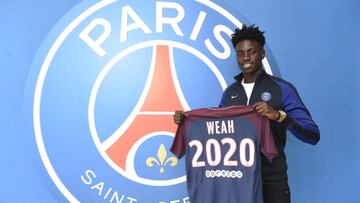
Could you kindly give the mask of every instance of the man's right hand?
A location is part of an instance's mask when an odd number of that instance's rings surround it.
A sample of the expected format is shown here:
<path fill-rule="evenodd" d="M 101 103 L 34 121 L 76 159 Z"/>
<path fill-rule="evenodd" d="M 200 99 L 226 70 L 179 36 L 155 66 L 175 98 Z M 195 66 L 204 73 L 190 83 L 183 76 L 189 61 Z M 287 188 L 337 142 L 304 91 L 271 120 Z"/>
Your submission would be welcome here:
<path fill-rule="evenodd" d="M 175 124 L 180 125 L 183 123 L 185 117 L 189 115 L 187 114 L 183 111 L 179 110 L 175 111 L 175 112 L 173 116 L 173 119 Z"/>

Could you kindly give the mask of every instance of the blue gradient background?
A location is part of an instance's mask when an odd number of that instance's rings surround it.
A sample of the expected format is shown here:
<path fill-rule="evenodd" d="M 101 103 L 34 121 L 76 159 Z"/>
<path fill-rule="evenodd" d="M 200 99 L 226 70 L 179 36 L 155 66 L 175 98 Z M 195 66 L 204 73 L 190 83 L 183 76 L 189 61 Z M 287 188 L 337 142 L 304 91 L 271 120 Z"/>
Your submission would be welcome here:
<path fill-rule="evenodd" d="M 334 1 L 316 0 L 308 0 L 293 2 L 256 0 L 252 1 L 240 0 L 232 3 L 249 21 L 258 24 L 266 33 L 267 43 L 278 66 L 282 77 L 294 84 L 321 130 L 322 138 L 317 146 L 309 146 L 297 140 L 290 134 L 286 150 L 288 155 L 289 175 L 292 192 L 292 200 L 296 203 L 305 203 L 322 202 L 326 203 L 349 202 L 359 202 L 358 188 L 360 165 L 360 141 L 358 129 L 360 108 L 358 107 L 360 94 L 359 90 L 360 46 L 360 25 L 358 21 L 360 17 L 360 3 L 355 0 Z M 36 54 L 47 35 L 61 17 L 81 1 L 49 1 L 1 0 L 0 5 L 0 24 L 2 28 L 0 34 L 0 89 L 2 97 L 0 108 L 1 137 L 0 152 L 0 171 L 2 183 L 0 187 L 0 202 L 66 202 L 65 198 L 59 193 L 45 170 L 39 156 L 32 130 L 32 125 L 24 121 L 23 108 L 27 109 L 29 104 L 23 103 L 30 69 Z"/>

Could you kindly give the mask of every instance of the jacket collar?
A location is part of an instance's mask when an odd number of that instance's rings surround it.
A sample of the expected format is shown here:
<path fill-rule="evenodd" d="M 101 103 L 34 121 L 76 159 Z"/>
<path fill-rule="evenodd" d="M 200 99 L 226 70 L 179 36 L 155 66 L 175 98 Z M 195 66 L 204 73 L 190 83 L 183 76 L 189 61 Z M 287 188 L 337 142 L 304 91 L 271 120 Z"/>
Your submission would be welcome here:
<path fill-rule="evenodd" d="M 257 82 L 258 82 L 264 78 L 265 75 L 266 77 L 267 73 L 262 69 L 261 69 L 257 76 L 256 80 L 254 81 Z M 241 82 L 242 81 L 244 76 L 243 77 L 243 73 L 241 73 L 235 76 L 234 77 L 234 78 L 237 82 Z"/>

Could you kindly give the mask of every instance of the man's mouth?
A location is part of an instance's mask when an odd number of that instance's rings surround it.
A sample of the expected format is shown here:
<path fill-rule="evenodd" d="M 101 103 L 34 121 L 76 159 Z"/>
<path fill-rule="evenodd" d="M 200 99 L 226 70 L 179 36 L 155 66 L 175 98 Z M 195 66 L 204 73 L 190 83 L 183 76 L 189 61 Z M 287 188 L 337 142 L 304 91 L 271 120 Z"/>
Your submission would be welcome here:
<path fill-rule="evenodd" d="M 243 68 L 250 68 L 252 65 L 252 63 L 245 63 L 241 66 L 243 66 Z"/>

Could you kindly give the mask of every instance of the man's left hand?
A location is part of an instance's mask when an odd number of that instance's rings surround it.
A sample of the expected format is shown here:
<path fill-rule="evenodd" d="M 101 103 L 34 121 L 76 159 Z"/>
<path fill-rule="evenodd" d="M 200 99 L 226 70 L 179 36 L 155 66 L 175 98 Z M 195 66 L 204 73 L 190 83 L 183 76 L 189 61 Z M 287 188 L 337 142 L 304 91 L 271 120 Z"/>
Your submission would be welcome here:
<path fill-rule="evenodd" d="M 258 112 L 261 116 L 265 116 L 271 120 L 275 120 L 279 119 L 280 115 L 278 111 L 265 102 L 258 102 L 252 105 L 252 106 L 255 111 Z"/>

